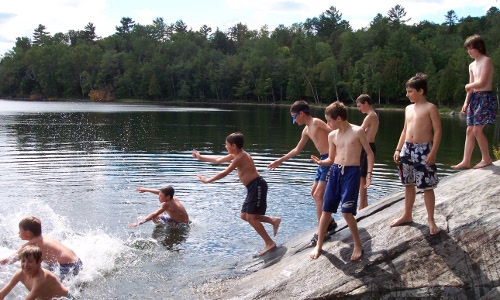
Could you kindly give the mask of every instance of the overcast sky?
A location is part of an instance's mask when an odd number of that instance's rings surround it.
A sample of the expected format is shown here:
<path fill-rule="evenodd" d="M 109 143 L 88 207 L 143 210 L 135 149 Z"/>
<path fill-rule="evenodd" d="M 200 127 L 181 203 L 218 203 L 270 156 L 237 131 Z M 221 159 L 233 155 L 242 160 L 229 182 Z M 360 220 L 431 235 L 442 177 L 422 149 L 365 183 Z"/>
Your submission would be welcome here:
<path fill-rule="evenodd" d="M 348 21 L 355 30 L 368 26 L 378 12 L 386 17 L 388 10 L 398 4 L 404 7 L 411 24 L 425 20 L 437 23 L 444 23 L 447 11 L 454 10 L 459 18 L 469 16 L 483 16 L 491 6 L 498 6 L 498 0 L 356 0 L 351 1 L 305 0 L 142 0 L 135 1 L 123 0 L 17 0 L 4 0 L 0 6 L 0 56 L 13 48 L 17 37 L 27 37 L 31 39 L 35 28 L 41 23 L 51 35 L 59 32 L 66 33 L 70 30 L 82 30 L 90 22 L 94 24 L 98 36 L 105 37 L 115 33 L 115 27 L 120 25 L 120 20 L 124 17 L 129 17 L 136 22 L 144 25 L 151 24 L 154 19 L 162 17 L 167 25 L 182 19 L 189 29 L 198 30 L 204 23 L 214 30 L 218 28 L 223 31 L 240 22 L 257 31 L 263 25 L 267 25 L 271 31 L 281 24 L 289 26 L 318 16 L 334 5 L 342 15 L 342 19 Z"/>

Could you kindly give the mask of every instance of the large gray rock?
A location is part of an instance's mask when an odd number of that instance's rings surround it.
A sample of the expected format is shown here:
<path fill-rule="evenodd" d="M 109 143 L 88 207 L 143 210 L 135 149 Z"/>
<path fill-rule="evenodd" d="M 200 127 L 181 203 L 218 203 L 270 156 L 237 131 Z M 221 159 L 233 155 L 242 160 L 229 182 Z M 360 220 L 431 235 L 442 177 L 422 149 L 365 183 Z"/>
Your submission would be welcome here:
<path fill-rule="evenodd" d="M 339 222 L 340 231 L 325 242 L 322 255 L 316 260 L 310 259 L 309 252 L 313 249 L 304 247 L 313 232 L 308 232 L 260 258 L 250 261 L 243 269 L 252 272 L 248 275 L 205 285 L 199 289 L 205 297 L 212 299 L 328 299 L 332 298 L 353 299 L 412 299 L 416 298 L 437 299 L 500 299 L 499 229 L 500 219 L 500 160 L 491 166 L 477 170 L 468 170 L 443 178 L 436 189 L 436 204 L 435 221 L 442 230 L 437 236 L 430 236 L 427 224 L 427 215 L 422 195 L 417 195 L 413 212 L 414 222 L 407 226 L 390 228 L 390 222 L 401 215 L 404 202 L 403 186 L 401 192 L 388 196 L 358 213 L 357 219 L 365 254 L 360 262 L 351 262 L 352 238 L 344 221 Z"/>

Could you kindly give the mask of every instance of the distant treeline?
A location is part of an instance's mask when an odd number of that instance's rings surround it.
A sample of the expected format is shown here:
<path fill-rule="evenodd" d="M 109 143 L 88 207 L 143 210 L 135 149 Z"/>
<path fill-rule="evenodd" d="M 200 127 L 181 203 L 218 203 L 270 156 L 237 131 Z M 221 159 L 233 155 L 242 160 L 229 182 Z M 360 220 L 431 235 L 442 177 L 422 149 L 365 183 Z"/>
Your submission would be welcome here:
<path fill-rule="evenodd" d="M 404 82 L 419 71 L 428 74 L 429 91 L 428 99 L 440 105 L 461 106 L 465 96 L 464 85 L 469 81 L 468 66 L 472 60 L 463 47 L 466 37 L 479 33 L 486 42 L 488 56 L 492 57 L 495 67 L 494 93 L 498 94 L 500 62 L 500 10 L 492 6 L 484 16 L 458 18 L 453 9 L 443 16 L 444 23 L 438 24 L 426 21 L 410 26 L 404 7 L 397 5 L 388 11 L 386 17 L 378 13 L 367 28 L 353 30 L 348 21 L 342 19 L 342 14 L 333 6 L 320 15 L 289 27 L 281 25 L 271 31 L 265 25 L 259 30 L 249 30 L 246 25 L 239 23 L 224 32 L 205 25 L 195 32 L 181 20 L 168 25 L 159 17 L 149 25 L 138 24 L 128 17 L 122 18 L 113 35 L 104 38 L 97 36 L 95 27 L 91 22 L 82 30 L 50 34 L 42 23 L 34 31 L 33 38 L 19 37 L 11 51 L 5 53 L 0 63 L 0 96 L 6 98 L 57 99 L 90 99 L 96 101 L 110 101 L 128 98 L 164 101 L 181 100 L 193 101 L 258 102 L 273 103 L 301 99 L 318 103 L 328 103 L 337 99 L 350 104 L 360 93 L 368 93 L 376 103 L 396 105 L 406 103 Z"/>

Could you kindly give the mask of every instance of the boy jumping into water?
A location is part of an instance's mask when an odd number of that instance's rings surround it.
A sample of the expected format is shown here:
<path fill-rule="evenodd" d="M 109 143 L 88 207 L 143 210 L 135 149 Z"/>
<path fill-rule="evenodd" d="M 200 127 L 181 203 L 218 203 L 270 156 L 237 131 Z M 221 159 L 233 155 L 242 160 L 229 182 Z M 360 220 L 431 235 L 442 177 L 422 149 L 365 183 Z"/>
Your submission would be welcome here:
<path fill-rule="evenodd" d="M 161 204 L 160 208 L 147 216 L 142 220 L 138 222 L 129 224 L 129 227 L 135 227 L 145 223 L 152 220 L 154 223 L 158 223 L 161 220 L 173 227 L 184 226 L 189 225 L 189 218 L 186 210 L 184 207 L 176 197 L 174 197 L 174 190 L 172 186 L 168 186 L 159 190 L 155 189 L 140 187 L 138 187 L 135 189 L 141 193 L 147 192 L 152 193 L 158 195 L 158 199 Z M 162 215 L 165 211 L 169 217 Z"/>
<path fill-rule="evenodd" d="M 225 146 L 229 154 L 222 157 L 215 157 L 203 156 L 194 148 L 192 156 L 200 161 L 214 163 L 218 164 L 230 162 L 229 166 L 223 171 L 211 178 L 206 178 L 202 175 L 197 175 L 200 180 L 204 183 L 209 183 L 220 179 L 226 176 L 234 170 L 238 169 L 238 176 L 242 184 L 247 188 L 248 194 L 242 206 L 240 217 L 251 225 L 265 242 L 265 247 L 258 255 L 260 256 L 275 248 L 276 244 L 270 237 L 266 231 L 262 223 L 270 223 L 273 227 L 274 236 L 276 236 L 281 220 L 279 217 L 271 217 L 265 216 L 267 205 L 267 192 L 268 188 L 267 183 L 259 174 L 252 158 L 248 153 L 243 150 L 244 139 L 242 134 L 238 132 L 230 134 L 226 137 Z"/>
<path fill-rule="evenodd" d="M 49 271 L 41 268 L 42 256 L 42 250 L 37 246 L 29 245 L 22 248 L 19 253 L 18 256 L 21 261 L 21 269 L 16 272 L 0 292 L 0 299 L 4 299 L 19 282 L 22 282 L 30 292 L 24 299 L 74 299 L 68 291 L 68 289 Z"/>
<path fill-rule="evenodd" d="M 82 268 L 82 262 L 72 250 L 53 238 L 42 234 L 41 220 L 33 216 L 22 219 L 19 223 L 19 237 L 23 240 L 29 241 L 23 245 L 16 253 L 4 259 L 0 260 L 0 264 L 5 264 L 12 263 L 19 260 L 19 255 L 24 247 L 30 245 L 34 245 L 40 248 L 43 254 L 41 259 L 48 264 L 51 271 L 59 264 L 60 277 L 62 281 L 66 276 L 78 274 Z"/>
<path fill-rule="evenodd" d="M 365 150 L 367 154 L 368 168 L 365 188 L 371 184 L 371 179 L 374 162 L 374 155 L 369 145 L 365 131 L 361 127 L 348 123 L 347 118 L 347 108 L 342 102 L 336 101 L 328 106 L 325 111 L 325 116 L 327 123 L 333 131 L 329 133 L 328 137 L 329 147 L 329 154 L 327 159 L 323 160 L 315 156 L 311 156 L 312 160 L 316 163 L 323 166 L 331 165 L 330 174 L 325 192 L 321 216 L 318 228 L 318 241 L 316 247 L 310 254 L 311 259 L 317 259 L 321 254 L 323 242 L 331 214 L 336 212 L 340 203 L 342 214 L 349 228 L 354 240 L 354 248 L 350 259 L 354 261 L 361 258 L 363 250 L 355 217 L 357 209 L 357 202 L 359 190 L 360 172 L 360 161 L 361 149 Z"/>
<path fill-rule="evenodd" d="M 313 142 L 322 159 L 328 158 L 328 135 L 331 129 L 322 119 L 311 117 L 309 105 L 304 100 L 298 100 L 293 103 L 290 109 L 290 113 L 292 117 L 293 122 L 301 126 L 306 125 L 302 131 L 300 140 L 294 149 L 290 150 L 287 154 L 268 165 L 268 169 L 272 170 L 276 168 L 284 162 L 300 154 L 310 138 Z M 327 174 L 330 166 L 318 166 L 313 185 L 311 188 L 311 195 L 315 202 L 318 223 L 322 213 L 323 198 L 327 180 Z M 332 217 L 328 227 L 328 231 L 334 231 L 337 225 Z M 316 233 L 311 240 L 310 246 L 315 246 L 318 239 L 318 234 Z"/>
<path fill-rule="evenodd" d="M 481 161 L 473 167 L 474 169 L 481 168 L 492 164 L 492 160 L 489 150 L 488 141 L 483 132 L 484 126 L 488 124 L 494 124 L 496 120 L 497 102 L 492 91 L 492 85 L 494 70 L 493 64 L 490 58 L 486 54 L 486 48 L 483 39 L 478 35 L 474 35 L 467 38 L 464 45 L 470 55 L 474 60 L 469 66 L 469 72 L 470 78 L 469 83 L 464 86 L 467 94 L 462 109 L 462 113 L 466 113 L 467 117 L 466 119 L 467 125 L 463 159 L 460 163 L 450 166 L 455 170 L 471 168 L 471 158 L 475 145 L 475 141 L 477 141 L 482 157 Z"/>
<path fill-rule="evenodd" d="M 367 136 L 370 147 L 374 154 L 374 156 L 376 152 L 375 139 L 378 129 L 379 125 L 379 120 L 378 116 L 373 108 L 371 104 L 371 99 L 369 95 L 365 94 L 361 94 L 356 100 L 357 107 L 362 113 L 366 115 L 361 126 L 365 132 Z M 368 164 L 366 152 L 362 149 L 360 160 L 360 181 L 359 192 L 360 198 L 359 205 L 358 209 L 360 210 L 368 206 L 367 192 L 366 183 L 367 172 L 368 168 Z"/>
<path fill-rule="evenodd" d="M 436 157 L 442 134 L 441 124 L 438 110 L 436 106 L 426 100 L 427 86 L 426 74 L 419 73 L 407 81 L 406 86 L 406 95 L 412 104 L 408 105 L 405 110 L 405 119 L 404 126 L 393 157 L 395 163 L 399 164 L 399 175 L 403 185 L 405 185 L 405 203 L 403 215 L 399 218 L 391 222 L 391 227 L 409 224 L 413 221 L 412 211 L 416 195 L 416 188 L 424 190 L 424 199 L 428 216 L 427 220 L 431 236 L 437 234 L 440 230 L 437 226 L 434 219 L 435 198 L 434 189 L 437 185 L 439 180 L 436 172 L 437 168 L 435 164 Z"/>

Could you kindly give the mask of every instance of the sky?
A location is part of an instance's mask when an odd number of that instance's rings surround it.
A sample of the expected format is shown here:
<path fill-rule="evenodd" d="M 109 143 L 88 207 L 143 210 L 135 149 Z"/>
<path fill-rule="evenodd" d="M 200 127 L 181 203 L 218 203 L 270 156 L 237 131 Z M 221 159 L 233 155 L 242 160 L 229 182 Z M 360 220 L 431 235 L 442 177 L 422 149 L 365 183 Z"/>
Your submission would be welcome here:
<path fill-rule="evenodd" d="M 189 0 L 44 0 L 3 0 L 0 9 L 0 57 L 15 46 L 16 37 L 27 37 L 31 39 L 34 31 L 40 23 L 46 27 L 46 31 L 53 35 L 59 32 L 66 33 L 70 30 L 83 30 L 88 23 L 94 23 L 98 37 L 106 37 L 115 33 L 122 17 L 129 17 L 138 24 L 147 25 L 160 16 L 166 24 L 172 24 L 181 19 L 191 30 L 197 31 L 203 24 L 211 27 L 213 33 L 217 28 L 224 31 L 238 23 L 246 24 L 250 30 L 259 30 L 264 24 L 271 31 L 281 24 L 288 27 L 295 23 L 303 23 L 309 18 L 317 17 L 334 5 L 342 15 L 342 19 L 348 21 L 354 30 L 367 27 L 378 13 L 386 16 L 388 11 L 398 4 L 404 7 L 407 13 L 406 17 L 412 19 L 406 24 L 412 24 L 425 20 L 440 24 L 444 22 L 446 13 L 453 9 L 458 17 L 483 16 L 491 6 L 499 7 L 498 0 L 342 0 Z"/>

